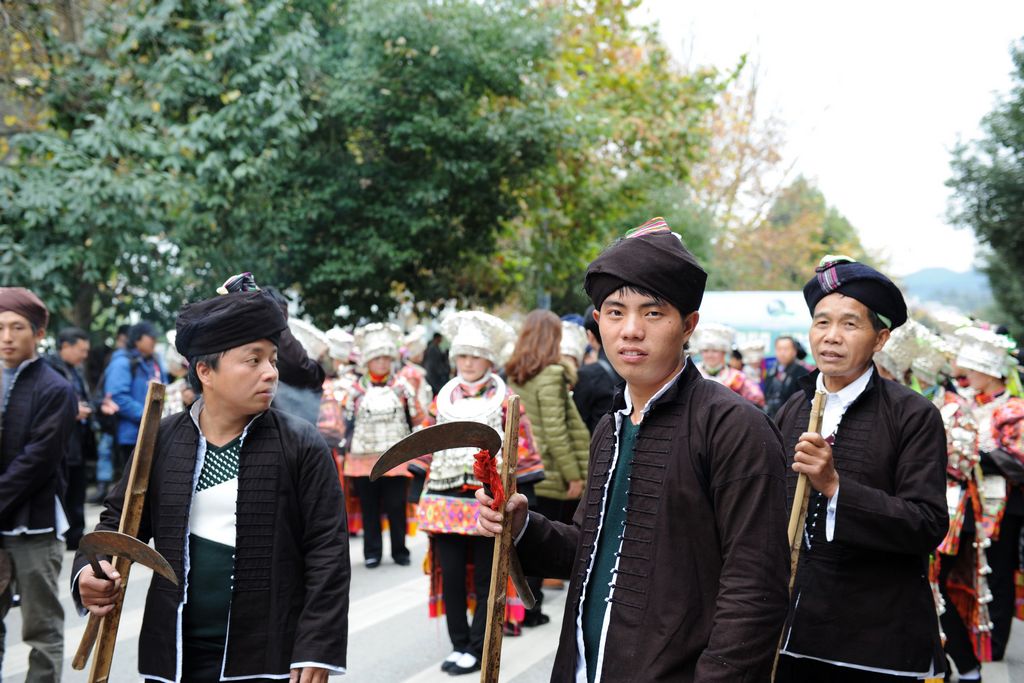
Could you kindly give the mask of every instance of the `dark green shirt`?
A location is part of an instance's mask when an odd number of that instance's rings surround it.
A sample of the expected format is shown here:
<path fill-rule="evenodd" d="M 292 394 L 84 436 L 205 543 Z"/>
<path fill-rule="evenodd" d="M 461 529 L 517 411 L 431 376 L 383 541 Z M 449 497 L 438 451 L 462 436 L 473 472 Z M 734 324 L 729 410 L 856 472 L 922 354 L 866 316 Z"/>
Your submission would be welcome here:
<path fill-rule="evenodd" d="M 223 649 L 226 638 L 231 599 L 234 564 L 234 547 L 189 533 L 189 544 L 188 598 L 183 611 L 183 639 L 194 646 L 210 648 Z M 207 445 L 203 466 L 197 483 L 196 494 L 238 476 L 238 458 L 240 450 L 240 437 L 221 447 Z"/>
<path fill-rule="evenodd" d="M 587 589 L 582 608 L 582 627 L 588 680 L 592 683 L 596 677 L 598 657 L 610 588 L 614 580 L 614 572 L 623 528 L 626 518 L 626 509 L 628 500 L 629 478 L 639 426 L 633 424 L 628 415 L 622 419 L 618 439 L 618 455 L 614 471 L 610 476 L 604 514 L 592 569 L 587 582 Z"/>

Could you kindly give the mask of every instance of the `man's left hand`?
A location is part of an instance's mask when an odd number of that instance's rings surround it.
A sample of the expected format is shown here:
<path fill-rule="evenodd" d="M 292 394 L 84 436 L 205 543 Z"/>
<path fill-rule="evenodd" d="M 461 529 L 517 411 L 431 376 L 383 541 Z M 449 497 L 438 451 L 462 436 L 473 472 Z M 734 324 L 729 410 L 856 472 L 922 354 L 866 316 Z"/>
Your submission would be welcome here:
<path fill-rule="evenodd" d="M 795 448 L 793 470 L 807 475 L 814 489 L 831 499 L 839 487 L 839 477 L 835 469 L 831 447 L 820 434 L 808 432 L 802 434 Z"/>
<path fill-rule="evenodd" d="M 325 683 L 328 679 L 328 672 L 326 669 L 313 667 L 305 667 L 300 669 L 296 668 L 291 669 L 290 674 L 289 683 Z"/>

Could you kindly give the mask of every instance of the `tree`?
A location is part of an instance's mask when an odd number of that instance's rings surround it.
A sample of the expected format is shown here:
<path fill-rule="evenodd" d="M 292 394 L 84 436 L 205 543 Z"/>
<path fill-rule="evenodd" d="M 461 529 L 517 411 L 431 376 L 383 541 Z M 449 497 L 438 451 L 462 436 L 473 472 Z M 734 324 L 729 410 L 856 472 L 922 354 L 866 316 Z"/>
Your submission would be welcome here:
<path fill-rule="evenodd" d="M 537 168 L 547 167 L 558 120 L 548 109 L 551 87 L 535 73 L 545 71 L 552 31 L 526 0 L 495 2 L 404 0 L 395 3 L 262 0 L 251 2 L 147 0 L 83 5 L 85 31 L 71 39 L 56 28 L 58 15 L 40 3 L 24 15 L 25 43 L 41 45 L 28 82 L 46 112 L 43 131 L 26 130 L 10 139 L 11 155 L 0 176 L 0 282 L 32 283 L 63 318 L 88 328 L 100 310 L 120 316 L 134 310 L 168 324 L 182 301 L 208 295 L 230 273 L 252 269 L 262 282 L 293 290 L 319 322 L 329 324 L 341 303 L 355 315 L 385 315 L 403 290 L 420 299 L 489 292 L 486 282 L 461 277 L 462 265 L 491 257 L 500 224 L 522 210 L 515 193 Z"/>
<path fill-rule="evenodd" d="M 956 144 L 951 164 L 953 176 L 946 184 L 954 190 L 949 215 L 954 224 L 972 229 L 978 239 L 988 249 L 982 254 L 994 297 L 1006 316 L 1006 322 L 1015 338 L 1024 338 L 1024 39 L 1011 48 L 1014 83 L 1008 95 L 1003 97 L 981 123 L 983 137 L 968 144 Z"/>
<path fill-rule="evenodd" d="M 214 223 L 199 242 L 179 241 L 198 217 L 206 218 L 198 206 L 225 204 L 223 189 L 233 180 L 264 171 L 310 124 L 309 117 L 295 109 L 299 86 L 290 74 L 300 56 L 316 48 L 316 34 L 306 14 L 283 2 L 265 2 L 257 9 L 211 2 L 83 4 L 83 31 L 70 31 L 61 14 L 41 2 L 23 15 L 19 27 L 36 56 L 26 86 L 46 113 L 41 130 L 30 130 L 11 138 L 12 158 L 0 170 L 0 245 L 20 248 L 0 266 L 0 281 L 32 284 L 61 318 L 89 329 L 98 313 L 116 320 L 132 311 L 169 323 L 182 301 L 214 290 L 196 256 L 217 246 Z M 253 86 L 244 98 L 236 85 Z M 251 153 L 257 136 L 261 136 L 259 152 Z M 211 139 L 223 143 L 212 150 Z"/>
<path fill-rule="evenodd" d="M 492 259 L 502 223 L 521 213 L 518 191 L 549 163 L 562 121 L 548 106 L 554 94 L 550 83 L 537 74 L 546 70 L 554 31 L 526 2 L 465 2 L 354 2 L 348 10 L 345 41 L 327 69 L 325 106 L 318 130 L 275 199 L 279 215 L 293 224 L 300 253 L 278 259 L 276 266 L 284 281 L 301 281 L 305 306 L 322 317 L 343 302 L 354 315 L 381 316 L 394 305 L 396 292 L 407 292 L 417 301 L 456 297 L 465 300 L 497 300 L 507 293 L 493 285 L 499 279 Z"/>
<path fill-rule="evenodd" d="M 785 132 L 784 125 L 776 116 L 762 113 L 759 98 L 759 68 L 744 57 L 740 61 L 708 114 L 709 143 L 706 152 L 694 166 L 690 183 L 694 203 L 712 217 L 719 229 L 713 240 L 726 239 L 752 229 L 763 221 L 788 180 L 794 161 L 784 159 Z"/>
<path fill-rule="evenodd" d="M 561 132 L 556 159 L 521 195 L 522 213 L 508 224 L 501 256 L 522 302 L 529 308 L 544 292 L 553 295 L 552 305 L 559 310 L 579 310 L 586 302 L 581 289 L 585 267 L 612 239 L 670 207 L 675 214 L 666 216 L 669 224 L 700 250 L 707 242 L 705 228 L 692 220 L 700 211 L 692 205 L 685 188 L 694 162 L 701 157 L 708 142 L 707 116 L 722 85 L 717 72 L 705 68 L 687 73 L 674 63 L 652 27 L 636 27 L 629 22 L 630 12 L 641 3 L 636 0 L 571 0 L 548 4 L 560 19 L 555 59 L 551 61 L 546 75 L 559 93 L 549 104 L 566 124 Z"/>
<path fill-rule="evenodd" d="M 715 244 L 715 254 L 708 286 L 713 289 L 758 290 L 790 290 L 802 288 L 823 255 L 830 254 L 843 254 L 868 263 L 875 261 L 865 250 L 854 227 L 835 208 L 828 205 L 823 194 L 805 178 L 799 177 L 781 191 L 763 220 L 751 229 L 734 232 Z"/>

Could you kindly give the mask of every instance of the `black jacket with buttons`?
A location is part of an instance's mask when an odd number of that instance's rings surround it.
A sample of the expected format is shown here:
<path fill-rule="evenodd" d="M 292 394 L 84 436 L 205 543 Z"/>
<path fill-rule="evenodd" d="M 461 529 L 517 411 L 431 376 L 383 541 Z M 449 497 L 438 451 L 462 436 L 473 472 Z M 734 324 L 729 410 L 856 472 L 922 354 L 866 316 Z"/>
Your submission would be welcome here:
<path fill-rule="evenodd" d="M 847 409 L 834 436 L 833 457 L 840 481 L 833 541 L 826 540 L 827 499 L 812 491 L 808 530 L 804 538 L 784 638 L 785 651 L 829 661 L 909 673 L 945 671 L 934 600 L 928 581 L 928 556 L 944 538 L 949 522 L 945 496 L 946 438 L 939 411 L 923 396 L 890 380 L 881 379 L 876 369 L 862 394 Z M 806 432 L 818 371 L 800 380 L 802 391 L 792 396 L 776 416 L 790 465 L 799 436 Z M 789 504 L 793 502 L 798 474 L 787 468 Z"/>
<path fill-rule="evenodd" d="M 346 662 L 350 569 L 345 509 L 336 468 L 326 444 L 313 425 L 272 408 L 253 422 L 245 439 L 239 461 L 235 562 L 224 673 L 226 677 L 287 677 L 292 663 L 313 662 L 343 668 Z M 178 587 L 154 574 L 148 593 L 139 642 L 140 675 L 172 681 L 180 680 L 176 642 L 180 605 L 185 597 L 187 532 L 196 474 L 196 461 L 199 433 L 188 411 L 164 418 L 159 430 L 139 538 L 153 545 L 167 560 L 180 581 Z M 97 529 L 117 530 L 130 467 L 107 500 Z M 72 590 L 76 593 L 74 580 L 88 560 L 79 552 L 72 573 Z"/>
<path fill-rule="evenodd" d="M 621 538 L 602 668 L 598 680 L 602 683 L 665 682 L 682 683 L 758 683 L 768 681 L 788 600 L 789 556 L 786 529 L 784 458 L 780 435 L 766 415 L 726 387 L 702 377 L 692 362 L 687 364 L 679 379 L 654 402 L 640 425 L 629 475 L 628 505 L 623 529 L 609 531 Z M 570 579 L 562 629 L 551 678 L 554 683 L 574 683 L 577 659 L 576 621 L 599 539 L 605 488 L 613 470 L 616 441 L 614 417 L 606 414 L 593 435 L 587 487 L 571 525 L 550 521 L 534 511 L 517 547 L 526 574 Z M 623 395 L 617 395 L 613 409 L 624 408 Z"/>

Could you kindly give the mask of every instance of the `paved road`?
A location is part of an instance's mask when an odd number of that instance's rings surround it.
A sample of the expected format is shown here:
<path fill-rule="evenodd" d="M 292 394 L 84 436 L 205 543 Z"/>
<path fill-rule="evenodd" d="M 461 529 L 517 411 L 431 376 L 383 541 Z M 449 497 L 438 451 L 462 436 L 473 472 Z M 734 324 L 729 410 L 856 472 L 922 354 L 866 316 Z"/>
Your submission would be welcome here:
<path fill-rule="evenodd" d="M 419 535 L 409 543 L 413 558 L 412 567 L 400 567 L 388 562 L 375 570 L 366 570 L 362 564 L 362 544 L 359 538 L 352 540 L 353 573 L 349 622 L 348 675 L 343 679 L 352 683 L 427 683 L 453 680 L 439 671 L 439 663 L 451 651 L 443 621 L 427 618 L 427 578 L 420 569 L 426 547 L 425 536 Z M 554 657 L 564 600 L 564 591 L 546 590 L 545 611 L 553 617 L 550 624 L 524 631 L 523 636 L 505 639 L 502 663 L 502 680 L 511 683 L 539 683 L 548 680 Z M 137 681 L 137 637 L 140 629 L 144 599 L 150 576 L 149 569 L 133 569 L 111 679 L 115 683 Z M 7 619 L 8 635 L 2 682 L 21 683 L 26 677 L 28 649 L 20 640 L 20 611 L 12 610 Z M 985 683 L 1006 683 L 1024 680 L 1024 623 L 1017 622 L 1008 658 L 1005 662 L 985 665 Z M 85 675 L 70 668 L 70 659 L 81 637 L 85 621 L 75 613 L 69 595 L 62 600 L 66 611 L 65 681 L 84 681 Z M 61 586 L 67 585 L 72 555 L 67 553 Z M 87 509 L 90 528 L 95 524 L 98 508 L 92 505 Z M 478 680 L 474 675 L 461 680 Z"/>

